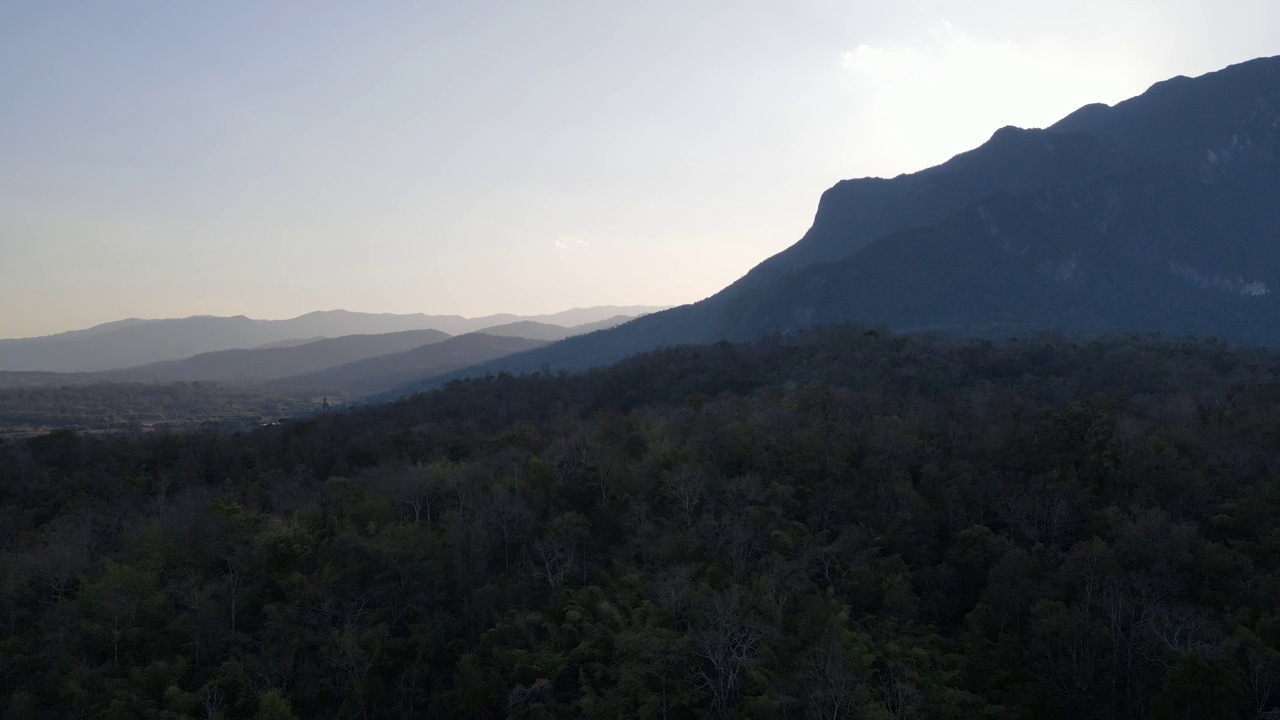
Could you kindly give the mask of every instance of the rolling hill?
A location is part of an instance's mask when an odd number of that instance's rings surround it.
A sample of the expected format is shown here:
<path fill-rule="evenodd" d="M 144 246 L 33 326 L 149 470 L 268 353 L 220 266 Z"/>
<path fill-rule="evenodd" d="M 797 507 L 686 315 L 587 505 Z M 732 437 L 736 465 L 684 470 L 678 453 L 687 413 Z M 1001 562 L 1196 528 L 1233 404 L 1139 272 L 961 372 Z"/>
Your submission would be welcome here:
<path fill-rule="evenodd" d="M 199 316 L 157 320 L 130 319 L 44 337 L 0 340 L 0 372 L 43 372 L 80 373 L 116 370 L 190 358 L 199 354 L 236 349 L 270 348 L 305 344 L 323 338 L 385 334 L 415 330 L 436 330 L 453 336 L 523 321 L 572 326 L 610 321 L 618 316 L 636 316 L 662 309 L 648 306 L 577 308 L 555 314 L 531 316 L 504 314 L 470 318 L 454 315 L 404 315 L 360 313 L 341 310 L 316 312 L 285 320 L 257 320 L 242 316 L 230 317 Z"/>
<path fill-rule="evenodd" d="M 560 325 L 527 320 L 484 328 L 482 332 L 486 334 L 509 337 L 519 337 L 553 342 L 603 329 L 615 327 L 631 320 L 633 316 L 620 315 L 600 321 L 567 327 Z"/>
<path fill-rule="evenodd" d="M 352 335 L 318 340 L 299 345 L 250 349 L 236 349 L 205 353 L 183 360 L 152 364 L 99 375 L 107 379 L 174 380 L 224 380 L 248 382 L 260 382 L 313 372 L 377 356 L 398 353 L 446 340 L 451 336 L 438 330 L 425 329 L 372 335 Z"/>
<path fill-rule="evenodd" d="M 420 347 L 404 352 L 370 358 L 311 373 L 303 374 L 275 381 L 270 386 L 278 388 L 299 388 L 330 389 L 348 393 L 365 394 L 382 392 L 429 377 L 546 345 L 546 341 L 515 337 L 506 337 L 477 333 L 470 333 Z"/>

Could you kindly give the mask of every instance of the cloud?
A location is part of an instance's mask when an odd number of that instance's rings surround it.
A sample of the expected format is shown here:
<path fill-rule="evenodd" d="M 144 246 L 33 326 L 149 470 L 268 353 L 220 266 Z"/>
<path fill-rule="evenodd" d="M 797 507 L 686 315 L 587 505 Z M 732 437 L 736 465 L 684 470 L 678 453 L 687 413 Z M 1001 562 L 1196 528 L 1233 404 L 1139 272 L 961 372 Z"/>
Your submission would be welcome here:
<path fill-rule="evenodd" d="M 558 251 L 568 251 L 575 248 L 585 250 L 591 248 L 592 243 L 581 237 L 560 234 L 557 237 L 553 244 Z"/>

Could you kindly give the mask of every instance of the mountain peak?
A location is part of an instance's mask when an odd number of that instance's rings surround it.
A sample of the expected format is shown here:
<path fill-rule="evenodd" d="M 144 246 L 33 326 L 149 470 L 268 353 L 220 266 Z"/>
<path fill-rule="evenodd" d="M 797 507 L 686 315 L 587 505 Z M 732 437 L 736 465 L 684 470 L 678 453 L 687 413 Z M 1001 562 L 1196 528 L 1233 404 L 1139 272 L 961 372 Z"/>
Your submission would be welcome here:
<path fill-rule="evenodd" d="M 1087 104 L 1046 129 L 1000 128 L 983 145 L 926 170 L 889 179 L 842 180 L 822 194 L 812 226 L 801 239 L 713 297 L 503 362 L 507 369 L 535 369 L 543 363 L 571 368 L 613 360 L 661 345 L 745 339 L 822 324 L 849 322 L 898 330 L 996 336 L 1054 330 L 1076 334 L 1139 332 L 1210 336 L 1236 342 L 1280 345 L 1280 206 L 1280 56 L 1245 62 L 1194 78 L 1174 77 L 1116 105 Z"/>
<path fill-rule="evenodd" d="M 1023 137 L 1032 131 L 1012 125 L 1006 125 L 996 130 L 988 141 L 990 143 L 1006 142 L 1012 139 Z"/>

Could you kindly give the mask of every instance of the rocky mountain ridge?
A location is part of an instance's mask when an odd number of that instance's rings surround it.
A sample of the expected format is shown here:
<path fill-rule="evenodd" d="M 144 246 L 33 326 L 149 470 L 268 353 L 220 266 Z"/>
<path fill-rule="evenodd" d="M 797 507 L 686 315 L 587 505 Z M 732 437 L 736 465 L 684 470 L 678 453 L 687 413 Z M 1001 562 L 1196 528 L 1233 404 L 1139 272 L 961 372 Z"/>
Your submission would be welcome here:
<path fill-rule="evenodd" d="M 812 228 L 796 244 L 760 264 L 741 279 L 707 300 L 637 319 L 625 325 L 491 363 L 473 372 L 530 371 L 547 365 L 573 370 L 607 363 L 656 347 L 751 338 L 823 324 L 846 323 L 957 335 L 1001 337 L 1050 331 L 1079 336 L 1128 332 L 1210 336 L 1234 342 L 1280 347 L 1280 57 L 1256 59 L 1196 78 L 1173 78 L 1115 106 L 1087 105 L 1046 129 L 1001 128 L 987 143 L 931 169 L 890 179 L 843 180 L 822 195 Z"/>

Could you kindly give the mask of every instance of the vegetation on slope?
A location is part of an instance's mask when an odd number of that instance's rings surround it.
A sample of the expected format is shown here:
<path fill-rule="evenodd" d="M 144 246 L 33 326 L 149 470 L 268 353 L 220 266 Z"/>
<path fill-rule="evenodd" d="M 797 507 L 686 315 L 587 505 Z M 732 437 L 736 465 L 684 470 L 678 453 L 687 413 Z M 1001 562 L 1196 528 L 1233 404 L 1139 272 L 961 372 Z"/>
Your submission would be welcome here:
<path fill-rule="evenodd" d="M 1000 344 L 912 339 L 847 328 L 774 337 L 752 344 L 672 349 L 580 375 L 501 376 L 457 383 L 404 401 L 251 432 L 104 438 L 62 433 L 0 445 L 0 698 L 7 717 L 265 717 L 1252 718 L 1276 709 L 1280 636 L 1280 453 L 1280 357 L 1206 342 L 1024 340 Z"/>

